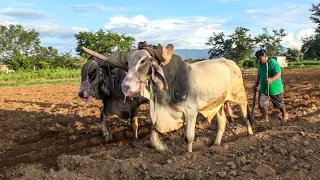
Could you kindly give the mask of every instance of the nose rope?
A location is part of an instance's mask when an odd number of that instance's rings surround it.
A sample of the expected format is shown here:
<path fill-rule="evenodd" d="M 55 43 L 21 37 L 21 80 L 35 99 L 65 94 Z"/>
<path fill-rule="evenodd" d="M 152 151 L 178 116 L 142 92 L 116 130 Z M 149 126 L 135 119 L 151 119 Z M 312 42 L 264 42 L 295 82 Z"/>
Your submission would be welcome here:
<path fill-rule="evenodd" d="M 150 81 L 150 75 L 147 75 L 146 77 L 142 79 L 143 78 L 137 78 L 137 80 L 136 81 L 140 83 L 139 87 L 140 93 L 142 92 L 143 94 L 143 86 L 149 85 L 148 84 L 149 79 Z M 126 94 L 124 98 L 124 104 L 126 101 L 126 96 L 127 98 Z"/>

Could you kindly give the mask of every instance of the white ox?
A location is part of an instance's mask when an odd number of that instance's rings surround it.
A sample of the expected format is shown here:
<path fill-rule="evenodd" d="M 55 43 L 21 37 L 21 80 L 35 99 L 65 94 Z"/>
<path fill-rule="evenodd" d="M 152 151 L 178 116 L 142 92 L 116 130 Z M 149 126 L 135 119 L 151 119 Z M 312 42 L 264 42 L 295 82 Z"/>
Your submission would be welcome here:
<path fill-rule="evenodd" d="M 203 114 L 210 122 L 214 115 L 217 115 L 218 123 L 218 132 L 214 144 L 219 146 L 224 132 L 226 124 L 225 110 L 223 105 L 228 102 L 233 102 L 239 105 L 241 110 L 241 114 L 247 127 L 248 134 L 253 134 L 249 120 L 247 119 L 248 111 L 247 100 L 241 72 L 239 68 L 233 61 L 222 58 L 215 60 L 207 60 L 192 64 L 188 64 L 183 61 L 180 56 L 173 54 L 173 45 L 169 44 L 167 47 L 163 47 L 160 43 L 157 49 L 144 48 L 133 53 L 129 60 L 129 70 L 122 83 L 122 90 L 125 95 L 132 97 L 142 95 L 150 100 L 150 114 L 153 126 L 150 139 L 153 146 L 158 150 L 164 150 L 168 147 L 160 141 L 158 132 L 163 133 L 179 129 L 185 123 L 185 139 L 188 145 L 188 152 L 192 152 L 192 144 L 194 139 L 196 119 L 198 112 Z"/>

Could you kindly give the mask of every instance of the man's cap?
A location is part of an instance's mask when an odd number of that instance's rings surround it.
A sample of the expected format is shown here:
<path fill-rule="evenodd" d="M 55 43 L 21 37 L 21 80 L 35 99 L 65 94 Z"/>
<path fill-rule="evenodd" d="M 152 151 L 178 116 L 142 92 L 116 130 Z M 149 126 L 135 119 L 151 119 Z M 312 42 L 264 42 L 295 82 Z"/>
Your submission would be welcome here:
<path fill-rule="evenodd" d="M 262 49 L 259 49 L 261 50 L 256 51 L 255 55 L 258 59 L 260 56 L 265 56 L 267 54 L 266 50 Z"/>

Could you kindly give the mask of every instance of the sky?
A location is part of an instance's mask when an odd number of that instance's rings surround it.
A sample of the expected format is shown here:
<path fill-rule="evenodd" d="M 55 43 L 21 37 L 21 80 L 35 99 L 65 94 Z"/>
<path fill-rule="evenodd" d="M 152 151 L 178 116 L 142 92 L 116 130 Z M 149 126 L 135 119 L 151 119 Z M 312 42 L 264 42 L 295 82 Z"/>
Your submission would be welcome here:
<path fill-rule="evenodd" d="M 149 1 L 141 0 L 93 0 L 89 1 L 81 0 L 74 1 L 70 0 L 57 0 L 53 1 L 39 0 L 0 0 L 0 25 L 19 24 L 23 25 L 26 29 L 34 29 L 40 33 L 40 38 L 42 46 L 52 46 L 58 49 L 60 53 L 72 50 L 73 54 L 75 53 L 76 41 L 73 34 L 83 31 L 98 31 L 99 29 L 108 30 L 134 37 L 137 42 L 146 40 L 148 43 L 155 44 L 161 43 L 165 45 L 172 43 L 176 49 L 202 49 L 211 47 L 205 45 L 209 37 L 213 35 L 213 32 L 223 32 L 227 35 L 232 33 L 236 27 L 244 27 L 250 29 L 249 33 L 254 37 L 262 32 L 262 28 L 266 27 L 270 30 L 283 28 L 288 35 L 283 40 L 282 44 L 286 47 L 300 48 L 302 44 L 301 38 L 312 34 L 316 25 L 309 20 L 311 13 L 309 10 L 312 3 L 317 4 L 320 0 L 270 0 L 266 1 L 256 0 L 164 0 L 153 0 Z"/>

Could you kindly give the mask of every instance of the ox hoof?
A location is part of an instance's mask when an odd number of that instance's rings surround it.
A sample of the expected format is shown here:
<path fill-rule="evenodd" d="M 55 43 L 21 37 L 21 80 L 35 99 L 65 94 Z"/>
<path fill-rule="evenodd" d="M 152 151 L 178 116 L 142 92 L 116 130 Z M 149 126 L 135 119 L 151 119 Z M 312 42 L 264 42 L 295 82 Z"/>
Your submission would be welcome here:
<path fill-rule="evenodd" d="M 248 136 L 253 135 L 254 134 L 252 128 L 248 128 Z"/>
<path fill-rule="evenodd" d="M 158 151 L 161 152 L 169 151 L 168 150 L 168 148 L 166 144 L 162 144 L 154 148 Z"/>
<path fill-rule="evenodd" d="M 106 142 L 111 142 L 113 139 L 113 137 L 111 133 L 102 133 L 102 139 Z"/>
<path fill-rule="evenodd" d="M 133 141 L 137 141 L 139 139 L 138 136 L 133 136 L 132 140 L 133 138 Z"/>
<path fill-rule="evenodd" d="M 220 146 L 221 142 L 214 142 L 214 146 Z"/>

